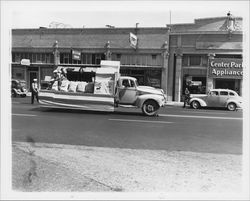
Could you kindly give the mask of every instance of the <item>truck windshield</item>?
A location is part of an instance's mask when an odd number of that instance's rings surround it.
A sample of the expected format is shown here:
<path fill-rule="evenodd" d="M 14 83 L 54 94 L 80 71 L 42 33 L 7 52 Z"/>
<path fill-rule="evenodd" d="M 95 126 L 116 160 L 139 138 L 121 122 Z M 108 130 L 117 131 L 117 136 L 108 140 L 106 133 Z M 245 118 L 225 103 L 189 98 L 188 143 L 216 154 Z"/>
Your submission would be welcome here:
<path fill-rule="evenodd" d="M 139 86 L 137 80 L 135 80 L 135 87 Z"/>

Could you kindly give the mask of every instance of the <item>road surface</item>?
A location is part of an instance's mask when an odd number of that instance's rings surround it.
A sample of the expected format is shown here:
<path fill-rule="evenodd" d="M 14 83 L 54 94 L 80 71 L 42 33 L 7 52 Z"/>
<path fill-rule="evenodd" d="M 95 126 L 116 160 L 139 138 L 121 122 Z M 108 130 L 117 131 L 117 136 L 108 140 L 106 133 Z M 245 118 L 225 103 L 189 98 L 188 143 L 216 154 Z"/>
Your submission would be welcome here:
<path fill-rule="evenodd" d="M 30 97 L 25 98 L 12 98 L 12 140 L 24 142 L 31 136 L 36 142 L 73 145 L 80 145 L 100 147 L 140 149 L 200 152 L 230 154 L 242 154 L 242 126 L 243 122 L 242 115 L 242 111 L 231 112 L 226 110 L 204 109 L 197 110 L 173 106 L 167 106 L 161 109 L 159 117 L 151 117 L 143 116 L 139 109 L 129 108 L 119 108 L 113 113 L 66 110 L 50 109 L 41 109 L 38 104 L 30 105 Z"/>

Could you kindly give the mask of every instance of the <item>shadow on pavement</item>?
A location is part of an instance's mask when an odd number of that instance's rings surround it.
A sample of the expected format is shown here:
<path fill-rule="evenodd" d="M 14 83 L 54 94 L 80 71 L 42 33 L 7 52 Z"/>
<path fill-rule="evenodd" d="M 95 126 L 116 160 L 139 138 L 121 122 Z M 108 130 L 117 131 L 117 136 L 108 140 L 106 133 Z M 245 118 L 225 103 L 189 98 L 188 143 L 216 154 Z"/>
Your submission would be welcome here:
<path fill-rule="evenodd" d="M 115 114 L 124 115 L 145 116 L 141 112 L 133 111 L 116 111 L 112 112 L 106 111 L 99 111 L 81 110 L 73 109 L 55 108 L 50 108 L 34 107 L 36 108 L 32 108 L 31 111 L 38 111 L 52 113 L 63 113 L 80 114 L 95 114 L 106 115 Z"/>

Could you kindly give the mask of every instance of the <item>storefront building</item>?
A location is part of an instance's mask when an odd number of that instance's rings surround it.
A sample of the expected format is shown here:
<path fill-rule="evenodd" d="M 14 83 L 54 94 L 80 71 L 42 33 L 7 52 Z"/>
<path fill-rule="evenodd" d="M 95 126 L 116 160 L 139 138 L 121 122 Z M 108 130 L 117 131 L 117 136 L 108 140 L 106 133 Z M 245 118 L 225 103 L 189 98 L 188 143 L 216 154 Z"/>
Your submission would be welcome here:
<path fill-rule="evenodd" d="M 213 88 L 222 88 L 235 90 L 242 96 L 242 81 L 243 75 L 242 56 L 243 52 L 242 47 L 242 18 L 233 18 L 229 13 L 226 17 L 199 19 L 195 20 L 195 24 L 181 24 L 171 25 L 169 53 L 168 89 L 168 100 L 182 101 L 182 99 L 186 87 L 189 89 L 191 93 L 195 94 L 206 93 Z"/>
<path fill-rule="evenodd" d="M 194 23 L 188 24 L 174 24 L 159 28 L 111 28 L 53 29 L 49 28 L 29 29 L 12 29 L 12 78 L 26 80 L 28 88 L 34 78 L 38 78 L 40 87 L 47 76 L 52 75 L 53 70 L 58 66 L 76 66 L 81 67 L 96 68 L 100 66 L 100 61 L 104 59 L 117 61 L 121 61 L 121 75 L 126 75 L 136 77 L 140 85 L 147 85 L 163 89 L 167 95 L 167 101 L 181 101 L 186 87 L 194 94 L 199 93 L 205 93 L 214 88 L 226 88 L 235 90 L 242 96 L 242 82 L 244 65 L 242 67 L 242 18 L 238 17 L 234 18 L 229 14 L 224 17 L 199 19 L 196 19 Z"/>
<path fill-rule="evenodd" d="M 121 74 L 136 77 L 139 84 L 162 88 L 166 91 L 166 86 L 168 63 L 169 28 L 136 28 L 105 28 L 61 29 L 40 28 L 38 29 L 16 29 L 12 30 L 12 78 L 26 80 L 28 89 L 34 77 L 38 79 L 40 85 L 46 80 L 46 76 L 52 75 L 53 70 L 58 66 L 76 66 L 90 69 L 100 67 L 100 61 L 105 59 L 119 61 L 121 62 Z"/>

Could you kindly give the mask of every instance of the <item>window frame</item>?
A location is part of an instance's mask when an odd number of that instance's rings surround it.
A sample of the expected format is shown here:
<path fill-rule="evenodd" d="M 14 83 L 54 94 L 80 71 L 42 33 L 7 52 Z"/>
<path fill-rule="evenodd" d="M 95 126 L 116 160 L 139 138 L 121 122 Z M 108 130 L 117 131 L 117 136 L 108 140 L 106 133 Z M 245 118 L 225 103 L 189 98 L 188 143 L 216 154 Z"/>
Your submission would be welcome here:
<path fill-rule="evenodd" d="M 229 95 L 228 91 L 220 91 L 219 95 L 220 93 L 220 96 L 229 96 Z M 223 94 L 223 93 L 227 93 L 228 94 Z"/>

